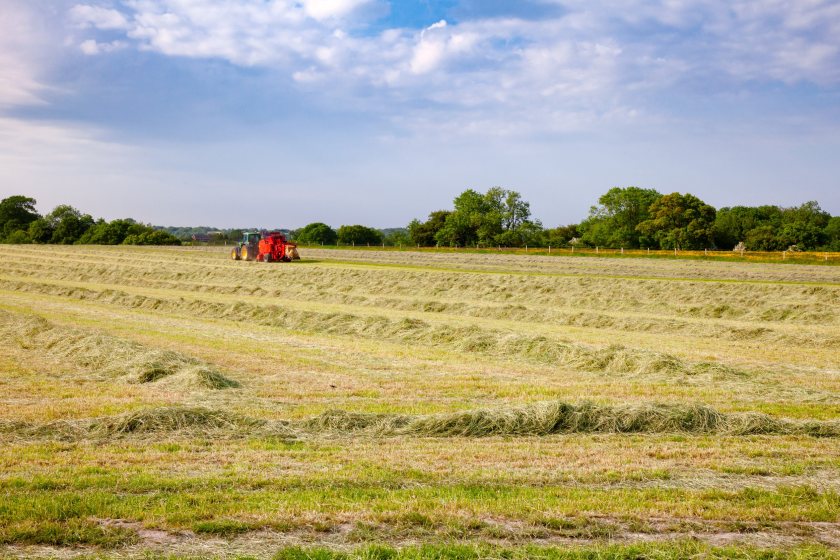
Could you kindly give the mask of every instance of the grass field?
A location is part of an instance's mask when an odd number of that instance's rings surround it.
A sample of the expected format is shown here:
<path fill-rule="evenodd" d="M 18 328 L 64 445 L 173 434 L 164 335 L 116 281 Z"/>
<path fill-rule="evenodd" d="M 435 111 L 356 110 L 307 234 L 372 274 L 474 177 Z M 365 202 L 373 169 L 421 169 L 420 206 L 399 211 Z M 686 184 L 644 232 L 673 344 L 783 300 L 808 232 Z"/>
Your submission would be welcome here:
<path fill-rule="evenodd" d="M 307 249 L 298 263 L 270 264 L 229 261 L 223 248 L 143 248 L 6 246 L 0 282 L 0 557 L 57 557 L 460 558 L 840 558 L 840 268 L 832 266 L 652 259 Z"/>

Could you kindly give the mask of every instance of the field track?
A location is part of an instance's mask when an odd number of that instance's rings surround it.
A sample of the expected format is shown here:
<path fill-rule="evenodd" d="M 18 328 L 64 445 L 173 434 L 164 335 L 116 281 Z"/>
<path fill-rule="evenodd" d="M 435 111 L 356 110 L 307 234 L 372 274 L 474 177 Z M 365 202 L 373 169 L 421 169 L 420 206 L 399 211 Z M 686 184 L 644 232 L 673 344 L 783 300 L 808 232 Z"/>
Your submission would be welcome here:
<path fill-rule="evenodd" d="M 799 558 L 840 557 L 840 267 L 683 260 L 306 249 L 295 264 L 231 262 L 223 248 L 189 248 L 6 246 L 0 277 L 0 493 L 0 556 L 69 556 L 144 557 L 149 554 L 324 558 L 340 553 L 372 558 L 520 557 L 600 554 L 605 557 L 759 556 L 768 552 Z"/>

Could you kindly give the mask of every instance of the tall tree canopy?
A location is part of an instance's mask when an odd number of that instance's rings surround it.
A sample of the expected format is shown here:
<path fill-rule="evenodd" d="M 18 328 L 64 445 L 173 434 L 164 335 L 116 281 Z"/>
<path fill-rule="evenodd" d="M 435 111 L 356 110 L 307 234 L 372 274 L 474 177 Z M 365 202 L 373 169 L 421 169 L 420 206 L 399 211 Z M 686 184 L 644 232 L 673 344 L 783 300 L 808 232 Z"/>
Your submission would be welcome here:
<path fill-rule="evenodd" d="M 447 218 L 452 212 L 444 210 L 430 212 L 428 219 L 423 223 L 416 219 L 409 223 L 408 228 L 408 233 L 412 243 L 421 247 L 428 247 L 437 245 L 436 234 L 444 227 Z"/>
<path fill-rule="evenodd" d="M 484 195 L 472 189 L 465 190 L 454 199 L 454 209 L 446 218 L 444 223 L 435 236 L 436 241 L 441 245 L 458 246 L 480 245 L 487 246 L 493 245 L 520 246 L 531 243 L 538 238 L 542 228 L 540 224 L 531 220 L 530 204 L 523 200 L 520 193 L 498 187 L 492 187 Z"/>
<path fill-rule="evenodd" d="M 769 226 L 778 230 L 781 224 L 782 212 L 779 206 L 767 206 L 751 207 L 739 206 L 722 208 L 717 211 L 713 234 L 715 246 L 722 249 L 731 249 L 741 242 L 746 242 L 749 232 L 761 226 Z"/>
<path fill-rule="evenodd" d="M 811 201 L 798 206 L 787 208 L 772 206 L 722 208 L 717 215 L 714 228 L 714 240 L 718 247 L 728 249 L 743 241 L 747 249 L 757 251 L 772 251 L 785 250 L 793 246 L 799 249 L 811 250 L 832 245 L 832 237 L 828 227 L 832 218 L 828 213 L 822 210 L 817 202 Z"/>
<path fill-rule="evenodd" d="M 20 195 L 16 195 L 6 198 L 0 201 L 0 238 L 7 237 L 17 230 L 27 230 L 30 224 L 40 217 L 35 208 L 36 200 L 32 198 Z"/>
<path fill-rule="evenodd" d="M 361 225 L 342 225 L 337 231 L 337 241 L 342 244 L 351 245 L 376 245 L 382 243 L 382 236 L 381 232 L 375 229 Z"/>
<path fill-rule="evenodd" d="M 83 214 L 74 207 L 67 205 L 60 205 L 49 214 L 45 218 L 52 231 L 50 242 L 58 244 L 72 244 L 78 241 L 87 230 L 95 223 L 93 218 L 88 214 Z"/>
<path fill-rule="evenodd" d="M 306 225 L 295 233 L 295 240 L 302 244 L 325 245 L 335 245 L 338 239 L 338 233 L 326 224 L 320 222 L 317 222 Z"/>
<path fill-rule="evenodd" d="M 624 188 L 614 187 L 598 199 L 599 204 L 590 208 L 589 217 L 580 226 L 582 241 L 588 245 L 595 246 L 621 248 L 638 248 L 642 246 L 650 246 L 651 240 L 637 226 L 650 218 L 649 210 L 652 204 L 663 196 L 658 191 L 631 186 Z"/>
<path fill-rule="evenodd" d="M 637 227 L 640 233 L 648 236 L 659 244 L 660 248 L 667 249 L 677 248 L 682 249 L 701 249 L 711 246 L 713 237 L 713 230 L 716 211 L 713 207 L 691 194 L 683 194 L 675 192 L 661 197 L 652 203 L 649 209 L 650 218 L 640 223 Z"/>

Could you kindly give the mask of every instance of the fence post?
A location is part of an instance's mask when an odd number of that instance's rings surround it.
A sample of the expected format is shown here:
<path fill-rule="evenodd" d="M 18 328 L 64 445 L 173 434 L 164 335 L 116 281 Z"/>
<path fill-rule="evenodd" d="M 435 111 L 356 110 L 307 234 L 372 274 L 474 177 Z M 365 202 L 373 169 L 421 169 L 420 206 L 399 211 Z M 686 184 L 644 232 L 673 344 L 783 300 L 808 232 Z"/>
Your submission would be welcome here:
<path fill-rule="evenodd" d="M 676 258 L 677 255 L 677 247 L 674 248 L 674 254 Z"/>
<path fill-rule="evenodd" d="M 548 254 L 551 254 L 551 247 L 549 244 L 548 249 Z"/>
<path fill-rule="evenodd" d="M 600 247 L 596 246 L 596 254 L 600 253 L 599 252 L 599 248 Z"/>
<path fill-rule="evenodd" d="M 824 259 L 827 263 L 828 259 L 828 254 L 826 251 L 824 254 Z"/>
<path fill-rule="evenodd" d="M 625 254 L 624 253 L 624 249 L 622 246 L 621 251 L 621 255 Z"/>
<path fill-rule="evenodd" d="M 783 260 L 786 260 L 786 251 L 782 251 Z"/>

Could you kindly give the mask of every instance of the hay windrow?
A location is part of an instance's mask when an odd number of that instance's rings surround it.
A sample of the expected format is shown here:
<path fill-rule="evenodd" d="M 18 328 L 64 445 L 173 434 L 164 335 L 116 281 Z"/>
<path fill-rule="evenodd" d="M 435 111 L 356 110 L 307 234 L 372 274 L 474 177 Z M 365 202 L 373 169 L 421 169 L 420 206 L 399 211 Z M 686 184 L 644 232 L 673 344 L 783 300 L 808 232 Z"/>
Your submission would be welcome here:
<path fill-rule="evenodd" d="M 126 307 L 188 314 L 195 316 L 276 327 L 298 331 L 360 337 L 415 344 L 420 343 L 441 348 L 508 358 L 522 358 L 578 370 L 598 373 L 638 375 L 691 376 L 706 374 L 716 378 L 747 375 L 724 365 L 688 362 L 669 354 L 646 350 L 637 350 L 618 345 L 601 348 L 534 335 L 522 334 L 475 326 L 453 326 L 429 323 L 413 317 L 395 320 L 382 316 L 363 316 L 345 313 L 298 310 L 276 305 L 260 305 L 242 302 L 231 304 L 193 299 L 175 300 L 131 294 L 116 290 L 95 291 L 84 288 L 71 288 L 47 284 L 17 283 L 17 289 L 43 292 L 83 300 L 93 300 Z"/>
<path fill-rule="evenodd" d="M 55 361 L 69 362 L 87 375 L 105 379 L 121 379 L 133 383 L 155 383 L 165 379 L 170 383 L 214 389 L 221 389 L 240 386 L 238 382 L 228 378 L 209 364 L 173 351 L 154 349 L 135 342 L 89 330 L 56 325 L 38 316 L 24 315 L 0 311 L 0 334 L 7 340 L 15 341 L 21 349 L 38 353 L 43 358 Z"/>
<path fill-rule="evenodd" d="M 19 439 L 56 439 L 65 440 L 104 439 L 155 434 L 172 434 L 234 438 L 271 436 L 292 439 L 311 437 L 383 437 L 402 436 L 447 438 L 452 437 L 476 438 L 498 436 L 512 437 L 591 433 L 604 434 L 655 434 L 670 433 L 694 435 L 712 434 L 737 436 L 752 435 L 798 435 L 827 438 L 840 437 L 840 421 L 795 421 L 753 412 L 726 414 L 704 405 L 646 404 L 631 406 L 610 406 L 586 402 L 575 404 L 559 401 L 550 401 L 519 407 L 503 407 L 430 415 L 371 414 L 332 410 L 308 419 L 295 421 L 257 419 L 203 407 L 174 406 L 153 408 L 117 415 L 90 419 L 34 424 L 19 422 L 0 422 L 0 434 Z"/>
<path fill-rule="evenodd" d="M 579 433 L 667 433 L 745 435 L 807 435 L 817 437 L 840 437 L 840 422 L 824 421 L 796 421 L 776 418 L 760 413 L 725 414 L 705 405 L 648 404 L 629 406 L 610 406 L 585 402 L 577 405 L 559 401 L 551 401 L 522 407 L 485 409 L 444 414 L 416 416 L 350 413 L 336 410 L 302 422 L 297 427 L 303 432 L 339 435 L 351 433 L 364 433 L 382 436 L 408 435 L 434 437 L 540 436 Z"/>
<path fill-rule="evenodd" d="M 31 424 L 20 422 L 0 422 L 0 432 L 21 439 L 55 439 L 64 440 L 105 439 L 133 435 L 153 435 L 178 433 L 184 435 L 240 434 L 245 435 L 252 430 L 266 428 L 266 422 L 204 407 L 173 406 L 146 409 L 110 416 L 88 419 L 55 421 L 44 424 Z M 282 422 L 270 427 L 276 433 L 282 432 Z"/>
<path fill-rule="evenodd" d="M 158 270 L 152 275 L 124 264 L 55 268 L 36 261 L 32 263 L 13 263 L 8 272 L 17 278 L 53 279 L 72 282 L 95 282 L 200 293 L 278 297 L 371 307 L 533 322 L 547 322 L 577 326 L 665 333 L 679 331 L 700 336 L 716 335 L 774 342 L 819 346 L 840 344 L 837 336 L 799 336 L 780 330 L 743 329 L 732 325 L 700 326 L 697 319 L 749 320 L 772 324 L 794 322 L 805 325 L 825 325 L 837 322 L 840 289 L 828 286 L 810 286 L 718 283 L 714 282 L 671 283 L 666 287 L 659 281 L 644 279 L 541 277 L 521 278 L 502 274 L 483 277 L 480 282 L 464 282 L 463 274 L 453 273 L 430 274 L 420 271 L 308 269 L 284 269 L 284 287 L 255 286 L 243 278 L 246 271 L 220 269 L 208 280 L 206 270 L 190 268 L 174 271 Z M 247 271 L 247 278 L 263 280 L 265 271 Z M 614 315 L 616 311 L 643 313 L 643 317 Z"/>

